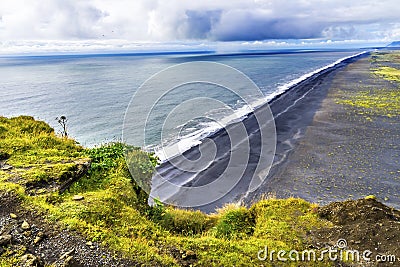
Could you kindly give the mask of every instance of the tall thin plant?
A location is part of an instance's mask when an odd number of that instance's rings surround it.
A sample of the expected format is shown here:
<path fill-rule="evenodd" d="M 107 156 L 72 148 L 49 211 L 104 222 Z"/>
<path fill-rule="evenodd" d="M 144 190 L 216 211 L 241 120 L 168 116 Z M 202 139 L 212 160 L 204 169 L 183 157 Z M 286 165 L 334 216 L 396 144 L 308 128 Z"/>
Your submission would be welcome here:
<path fill-rule="evenodd" d="M 61 116 L 56 118 L 57 122 L 59 123 L 62 128 L 61 133 L 62 137 L 67 138 L 68 136 L 67 128 L 67 124 L 68 118 L 67 120 L 66 116 Z"/>

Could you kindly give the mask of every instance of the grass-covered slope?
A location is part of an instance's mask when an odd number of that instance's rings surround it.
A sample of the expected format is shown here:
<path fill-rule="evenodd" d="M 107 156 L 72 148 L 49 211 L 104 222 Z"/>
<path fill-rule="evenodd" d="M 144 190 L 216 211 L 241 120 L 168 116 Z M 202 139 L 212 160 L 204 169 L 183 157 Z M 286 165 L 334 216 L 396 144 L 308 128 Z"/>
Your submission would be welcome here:
<path fill-rule="evenodd" d="M 263 264 L 268 267 L 269 262 L 262 262 L 257 259 L 257 252 L 267 246 L 271 250 L 288 250 L 305 248 L 306 231 L 331 226 L 329 222 L 318 217 L 316 206 L 300 199 L 279 200 L 275 199 L 262 200 L 249 209 L 233 205 L 229 205 L 215 214 L 207 215 L 197 211 L 181 210 L 159 204 L 153 207 L 147 206 L 147 196 L 134 182 L 127 168 L 123 154 L 124 145 L 115 143 L 91 149 L 82 148 L 72 140 L 58 137 L 46 123 L 37 121 L 30 117 L 5 118 L 0 117 L 0 147 L 3 167 L 0 171 L 0 193 L 4 196 L 13 196 L 21 202 L 22 209 L 39 211 L 47 223 L 57 225 L 69 231 L 75 230 L 89 241 L 99 243 L 123 257 L 129 258 L 143 266 L 250 266 Z M 14 251 L 15 247 L 10 246 L 0 257 L 0 266 L 11 266 L 20 260 L 21 255 Z M 81 176 L 69 189 L 62 193 L 57 186 L 77 174 Z M 91 163 L 91 167 L 85 172 L 78 173 L 76 169 L 82 161 Z M 144 167 L 138 159 L 137 168 L 146 176 L 153 170 L 150 166 Z M 144 152 L 136 150 L 137 157 L 149 156 Z M 327 262 L 319 265 L 326 266 Z"/>

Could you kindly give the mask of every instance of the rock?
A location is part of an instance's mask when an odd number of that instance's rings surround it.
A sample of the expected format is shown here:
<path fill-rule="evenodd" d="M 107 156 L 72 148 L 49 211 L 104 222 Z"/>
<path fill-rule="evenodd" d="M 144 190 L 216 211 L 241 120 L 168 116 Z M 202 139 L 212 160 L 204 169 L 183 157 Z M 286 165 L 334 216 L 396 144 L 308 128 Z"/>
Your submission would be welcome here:
<path fill-rule="evenodd" d="M 75 266 L 74 264 L 74 260 L 72 256 L 68 256 L 65 260 L 61 266 L 62 267 L 70 267 Z"/>
<path fill-rule="evenodd" d="M 186 253 L 182 255 L 182 259 L 188 260 L 192 259 L 196 259 L 197 257 L 195 252 L 191 250 L 187 250 L 189 251 L 186 251 Z"/>
<path fill-rule="evenodd" d="M 32 234 L 32 232 L 30 231 L 26 231 L 23 233 L 25 237 L 30 237 Z"/>
<path fill-rule="evenodd" d="M 86 159 L 82 159 L 75 161 L 74 160 L 75 167 L 74 167 L 72 172 L 68 172 L 62 180 L 66 181 L 61 185 L 59 186 L 58 190 L 60 194 L 61 194 L 67 190 L 72 184 L 86 174 L 87 174 L 90 168 L 91 164 L 91 159 L 87 158 Z"/>
<path fill-rule="evenodd" d="M 85 174 L 89 169 L 91 165 L 91 159 L 89 158 L 83 158 L 85 159 L 81 159 L 74 161 L 74 165 L 75 163 L 77 167 L 77 171 L 79 175 Z"/>
<path fill-rule="evenodd" d="M 80 195 L 74 195 L 73 198 L 73 200 L 78 201 L 80 201 L 84 199 L 84 197 Z"/>
<path fill-rule="evenodd" d="M 12 219 L 17 219 L 18 217 L 16 214 L 12 213 L 9 214 Z"/>
<path fill-rule="evenodd" d="M 94 242 L 89 241 L 86 243 L 87 247 L 88 245 L 90 249 L 95 249 L 95 247 L 93 243 Z"/>
<path fill-rule="evenodd" d="M 36 238 L 35 236 L 34 243 L 35 244 L 39 243 L 42 239 L 42 237 L 37 236 Z"/>
<path fill-rule="evenodd" d="M 21 266 L 28 267 L 43 267 L 44 265 L 40 258 L 31 254 L 26 254 L 21 257 Z"/>
<path fill-rule="evenodd" d="M 5 171 L 9 171 L 13 169 L 13 166 L 5 164 L 1 167 L 1 170 Z"/>
<path fill-rule="evenodd" d="M 22 229 L 25 230 L 29 230 L 30 228 L 30 226 L 28 222 L 26 221 L 24 221 L 21 226 Z"/>
<path fill-rule="evenodd" d="M 85 266 L 82 264 L 78 261 L 72 256 L 68 256 L 63 262 L 63 263 L 58 266 L 63 267 L 76 267 Z"/>
<path fill-rule="evenodd" d="M 37 233 L 38 238 L 39 237 L 43 237 L 44 235 L 44 233 L 40 231 Z"/>
<path fill-rule="evenodd" d="M 74 253 L 75 249 L 74 247 L 73 249 L 72 249 L 69 251 L 63 254 L 60 258 L 60 260 L 63 260 L 67 258 L 73 253 Z"/>
<path fill-rule="evenodd" d="M 3 246 L 8 244 L 11 243 L 12 237 L 11 235 L 1 235 L 0 238 L 0 246 Z"/>

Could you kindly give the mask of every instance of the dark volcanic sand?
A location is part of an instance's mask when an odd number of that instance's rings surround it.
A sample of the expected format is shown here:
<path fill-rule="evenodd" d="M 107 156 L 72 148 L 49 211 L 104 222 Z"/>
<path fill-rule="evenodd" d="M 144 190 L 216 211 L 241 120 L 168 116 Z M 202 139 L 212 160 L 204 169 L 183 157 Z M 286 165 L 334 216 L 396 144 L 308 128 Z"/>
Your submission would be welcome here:
<path fill-rule="evenodd" d="M 248 187 L 248 177 L 254 174 L 254 167 L 258 163 L 257 150 L 261 142 L 257 130 L 257 121 L 251 115 L 242 122 L 249 132 L 250 151 L 251 157 L 246 169 L 243 179 L 225 196 L 209 204 L 197 208 L 207 212 L 211 212 L 227 203 L 241 201 L 248 205 L 269 193 L 274 193 L 279 197 L 298 196 L 314 202 L 326 202 L 358 197 L 375 193 L 380 198 L 389 197 L 389 201 L 396 202 L 395 195 L 397 191 L 393 182 L 398 175 L 392 153 L 386 149 L 391 149 L 390 144 L 397 144 L 396 124 L 382 120 L 369 124 L 362 118 L 352 116 L 343 106 L 335 104 L 334 94 L 337 88 L 342 88 L 344 95 L 346 90 L 352 90 L 360 80 L 372 86 L 377 82 L 369 76 L 369 59 L 364 59 L 352 64 L 359 58 L 352 58 L 334 67 L 317 74 L 295 86 L 272 102 L 270 106 L 275 119 L 277 138 L 277 148 L 274 163 L 270 173 L 258 189 L 243 199 Z M 207 145 L 211 140 L 218 147 L 216 159 L 208 167 L 196 175 L 195 179 L 185 185 L 189 187 L 207 184 L 214 180 L 225 170 L 230 156 L 229 147 L 229 137 L 223 129 L 200 145 L 202 152 L 207 154 Z M 159 173 L 171 181 L 182 181 L 193 174 L 174 167 L 168 161 L 158 168 Z M 195 160 L 199 159 L 199 145 L 174 159 L 175 163 L 185 158 Z M 169 199 L 176 200 L 193 197 L 203 198 L 208 196 L 192 196 L 190 190 L 183 188 Z M 386 176 L 381 179 L 377 178 L 394 171 L 395 175 Z M 387 133 L 380 131 L 383 123 Z M 158 188 L 168 191 L 161 183 Z M 380 149 L 382 142 L 386 148 Z M 377 180 L 381 186 L 377 187 Z"/>
<path fill-rule="evenodd" d="M 262 186 L 244 201 L 248 204 L 267 193 L 274 193 L 279 199 L 292 196 L 323 204 L 333 201 L 359 198 L 371 194 L 376 195 L 379 200 L 388 205 L 396 208 L 400 207 L 399 193 L 400 189 L 400 125 L 398 117 L 390 118 L 379 116 L 372 116 L 372 121 L 357 112 L 355 108 L 335 103 L 340 99 L 345 98 L 350 92 L 375 88 L 387 88 L 396 89 L 396 85 L 371 75 L 370 71 L 371 65 L 370 56 L 349 64 L 345 69 L 335 71 L 316 88 L 320 93 L 312 93 L 300 103 L 276 120 L 278 139 L 278 151 L 286 150 L 282 143 L 290 143 L 295 148 L 290 151 L 283 162 L 274 168 Z M 323 99 L 323 92 L 327 92 L 327 96 Z M 309 122 L 309 115 L 313 116 Z"/>

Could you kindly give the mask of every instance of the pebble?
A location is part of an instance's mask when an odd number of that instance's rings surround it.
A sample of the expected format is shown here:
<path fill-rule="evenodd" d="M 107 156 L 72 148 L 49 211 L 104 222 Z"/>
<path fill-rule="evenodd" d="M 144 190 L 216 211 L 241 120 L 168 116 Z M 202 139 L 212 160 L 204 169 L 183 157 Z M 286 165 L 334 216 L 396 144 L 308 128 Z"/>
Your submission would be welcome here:
<path fill-rule="evenodd" d="M 1 170 L 6 171 L 12 170 L 13 168 L 13 166 L 9 165 L 3 165 L 1 168 Z"/>
<path fill-rule="evenodd" d="M 73 198 L 73 200 L 78 201 L 82 200 L 85 198 L 83 196 L 79 195 L 74 195 Z"/>
<path fill-rule="evenodd" d="M 69 251 L 63 254 L 60 258 L 60 260 L 66 259 L 67 258 L 71 256 L 71 254 L 73 254 L 75 250 L 75 248 L 74 248 Z"/>
<path fill-rule="evenodd" d="M 17 219 L 18 217 L 16 214 L 12 213 L 9 214 L 12 219 Z"/>
<path fill-rule="evenodd" d="M 29 230 L 30 228 L 30 226 L 28 222 L 26 221 L 24 221 L 21 226 L 22 229 L 25 230 Z"/>
<path fill-rule="evenodd" d="M 39 242 L 43 239 L 41 237 L 37 236 L 34 240 L 34 244 L 40 243 Z"/>
<path fill-rule="evenodd" d="M 30 237 L 32 234 L 32 232 L 30 231 L 26 231 L 23 233 L 25 237 Z"/>

